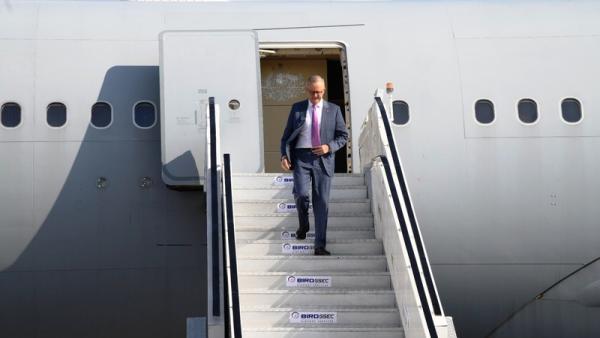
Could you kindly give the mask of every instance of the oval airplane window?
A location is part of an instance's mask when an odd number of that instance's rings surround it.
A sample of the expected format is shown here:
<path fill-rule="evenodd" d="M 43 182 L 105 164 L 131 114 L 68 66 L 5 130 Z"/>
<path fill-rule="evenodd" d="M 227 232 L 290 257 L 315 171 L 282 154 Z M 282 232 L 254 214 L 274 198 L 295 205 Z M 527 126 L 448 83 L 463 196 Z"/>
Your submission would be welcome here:
<path fill-rule="evenodd" d="M 134 110 L 134 124 L 138 127 L 143 129 L 147 129 L 153 127 L 156 122 L 156 110 L 154 105 L 150 102 L 144 101 L 145 102 L 140 102 L 135 105 Z"/>
<path fill-rule="evenodd" d="M 536 102 L 530 99 L 521 99 L 518 104 L 518 114 L 520 121 L 526 124 L 531 124 L 536 122 L 538 118 L 538 113 L 537 106 Z"/>
<path fill-rule="evenodd" d="M 91 124 L 96 128 L 108 128 L 112 122 L 112 110 L 111 106 L 107 103 L 103 102 L 97 102 L 92 106 L 91 115 Z"/>
<path fill-rule="evenodd" d="M 480 99 L 475 104 L 475 116 L 477 121 L 482 124 L 490 124 L 495 120 L 495 115 L 493 103 L 489 100 L 485 99 Z"/>
<path fill-rule="evenodd" d="M 54 127 L 56 128 L 64 126 L 66 122 L 67 116 L 67 112 L 66 107 L 63 103 L 55 102 L 48 105 L 47 110 L 47 123 L 50 127 Z"/>
<path fill-rule="evenodd" d="M 575 123 L 579 122 L 582 118 L 582 113 L 581 106 L 580 102 L 576 99 L 572 98 L 567 98 L 562 101 L 561 107 L 562 113 L 562 117 L 566 122 L 571 123 Z"/>
<path fill-rule="evenodd" d="M 392 110 L 393 108 L 393 123 L 399 125 L 404 125 L 408 123 L 410 118 L 409 111 L 409 107 L 407 103 L 403 101 L 393 101 Z"/>
<path fill-rule="evenodd" d="M 0 115 L 0 119 L 3 126 L 9 128 L 15 128 L 20 125 L 21 121 L 21 108 L 19 104 L 13 102 L 9 102 L 2 105 Z"/>

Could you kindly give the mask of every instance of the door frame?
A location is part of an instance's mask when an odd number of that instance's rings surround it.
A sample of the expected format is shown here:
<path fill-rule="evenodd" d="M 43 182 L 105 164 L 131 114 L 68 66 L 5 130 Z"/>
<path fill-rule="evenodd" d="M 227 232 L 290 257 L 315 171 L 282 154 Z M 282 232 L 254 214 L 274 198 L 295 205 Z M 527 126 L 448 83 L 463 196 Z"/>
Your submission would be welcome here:
<path fill-rule="evenodd" d="M 345 106 L 340 108 L 344 109 L 346 126 L 348 130 L 348 141 L 346 144 L 346 169 L 347 173 L 353 173 L 352 160 L 352 145 L 351 102 L 350 97 L 349 74 L 347 51 L 347 44 L 341 41 L 304 41 L 288 42 L 258 41 L 258 51 L 272 49 L 303 49 L 326 48 L 335 48 L 340 50 L 340 61 L 342 68 L 342 76 L 344 96 Z M 261 123 L 264 123 L 262 110 L 260 114 Z M 265 159 L 263 156 L 263 168 L 265 168 Z M 259 73 L 259 80 L 262 75 Z M 264 130 L 262 136 L 264 140 Z"/>

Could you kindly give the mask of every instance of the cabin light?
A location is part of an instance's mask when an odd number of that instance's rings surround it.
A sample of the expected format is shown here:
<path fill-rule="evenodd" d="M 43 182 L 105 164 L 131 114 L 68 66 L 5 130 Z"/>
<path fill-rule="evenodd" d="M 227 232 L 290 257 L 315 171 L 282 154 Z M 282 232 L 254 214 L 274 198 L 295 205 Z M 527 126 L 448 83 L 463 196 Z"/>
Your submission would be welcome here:
<path fill-rule="evenodd" d="M 142 189 L 149 189 L 152 185 L 152 180 L 150 177 L 146 176 L 139 179 L 139 187 Z"/>
<path fill-rule="evenodd" d="M 260 58 L 262 58 L 267 57 L 267 56 L 276 54 L 276 51 L 274 50 L 263 49 L 259 49 L 259 54 Z"/>
<path fill-rule="evenodd" d="M 231 110 L 235 110 L 239 109 L 240 105 L 240 101 L 235 99 L 233 99 L 229 101 L 228 105 Z"/>
<path fill-rule="evenodd" d="M 107 188 L 109 184 L 107 178 L 103 177 L 98 177 L 97 180 L 96 184 L 97 188 L 101 190 Z"/>

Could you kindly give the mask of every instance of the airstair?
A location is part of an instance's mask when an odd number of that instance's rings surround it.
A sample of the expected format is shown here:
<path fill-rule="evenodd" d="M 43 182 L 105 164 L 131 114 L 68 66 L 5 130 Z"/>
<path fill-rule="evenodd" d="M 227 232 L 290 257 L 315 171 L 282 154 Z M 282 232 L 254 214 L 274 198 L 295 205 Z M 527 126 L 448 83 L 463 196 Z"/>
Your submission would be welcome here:
<path fill-rule="evenodd" d="M 332 257 L 312 256 L 314 232 L 309 232 L 306 240 L 295 240 L 295 231 L 298 225 L 297 215 L 292 197 L 291 176 L 270 174 L 244 175 L 233 176 L 233 194 L 235 210 L 237 256 L 242 329 L 244 337 L 263 337 L 268 338 L 291 337 L 338 337 L 343 338 L 386 337 L 404 337 L 381 240 L 375 238 L 371 208 L 363 175 L 335 175 L 332 188 L 327 248 L 332 252 Z"/>
<path fill-rule="evenodd" d="M 206 160 L 208 275 L 209 337 L 289 338 L 293 337 L 312 338 L 332 337 L 355 338 L 405 337 L 410 338 L 456 338 L 451 318 L 445 316 L 437 290 L 386 111 L 386 102 L 392 102 L 379 90 L 362 128 L 359 145 L 362 174 L 338 174 L 334 177 L 330 202 L 327 250 L 332 252 L 332 256 L 313 256 L 314 231 L 309 232 L 305 240 L 294 239 L 298 222 L 292 192 L 293 179 L 291 174 L 231 174 L 231 155 L 220 156 L 218 107 L 211 98 L 207 120 Z M 224 332 L 220 333 L 214 327 L 222 327 Z"/>

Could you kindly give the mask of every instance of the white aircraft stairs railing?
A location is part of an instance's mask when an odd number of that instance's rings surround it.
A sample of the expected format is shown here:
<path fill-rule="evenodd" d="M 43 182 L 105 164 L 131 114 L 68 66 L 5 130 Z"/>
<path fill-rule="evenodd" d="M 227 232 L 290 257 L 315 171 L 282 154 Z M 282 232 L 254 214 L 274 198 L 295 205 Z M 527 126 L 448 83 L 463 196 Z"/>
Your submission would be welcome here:
<path fill-rule="evenodd" d="M 384 101 L 391 102 L 391 94 L 386 101 L 382 90 L 378 90 L 375 95 L 375 100 L 363 124 L 359 141 L 359 153 L 362 167 L 369 179 L 372 204 L 379 209 L 374 213 L 376 236 L 382 238 L 397 302 L 401 308 L 402 322 L 406 337 L 456 337 L 451 317 L 445 317 L 411 199 L 409 190 Z"/>
<path fill-rule="evenodd" d="M 305 241 L 296 240 L 297 217 L 291 191 L 293 180 L 291 174 L 231 174 L 230 162 L 234 160 L 226 153 L 221 161 L 218 143 L 218 107 L 210 100 L 207 128 L 207 230 L 209 295 L 208 299 L 210 323 L 224 327 L 223 332 L 213 331 L 209 337 L 262 338 L 329 338 L 454 337 L 451 321 L 444 316 L 424 247 L 394 144 L 383 103 L 378 95 L 363 126 L 360 141 L 360 153 L 365 174 L 336 174 L 333 182 L 330 204 L 327 247 L 332 256 L 312 256 L 314 232 L 309 232 Z"/>

